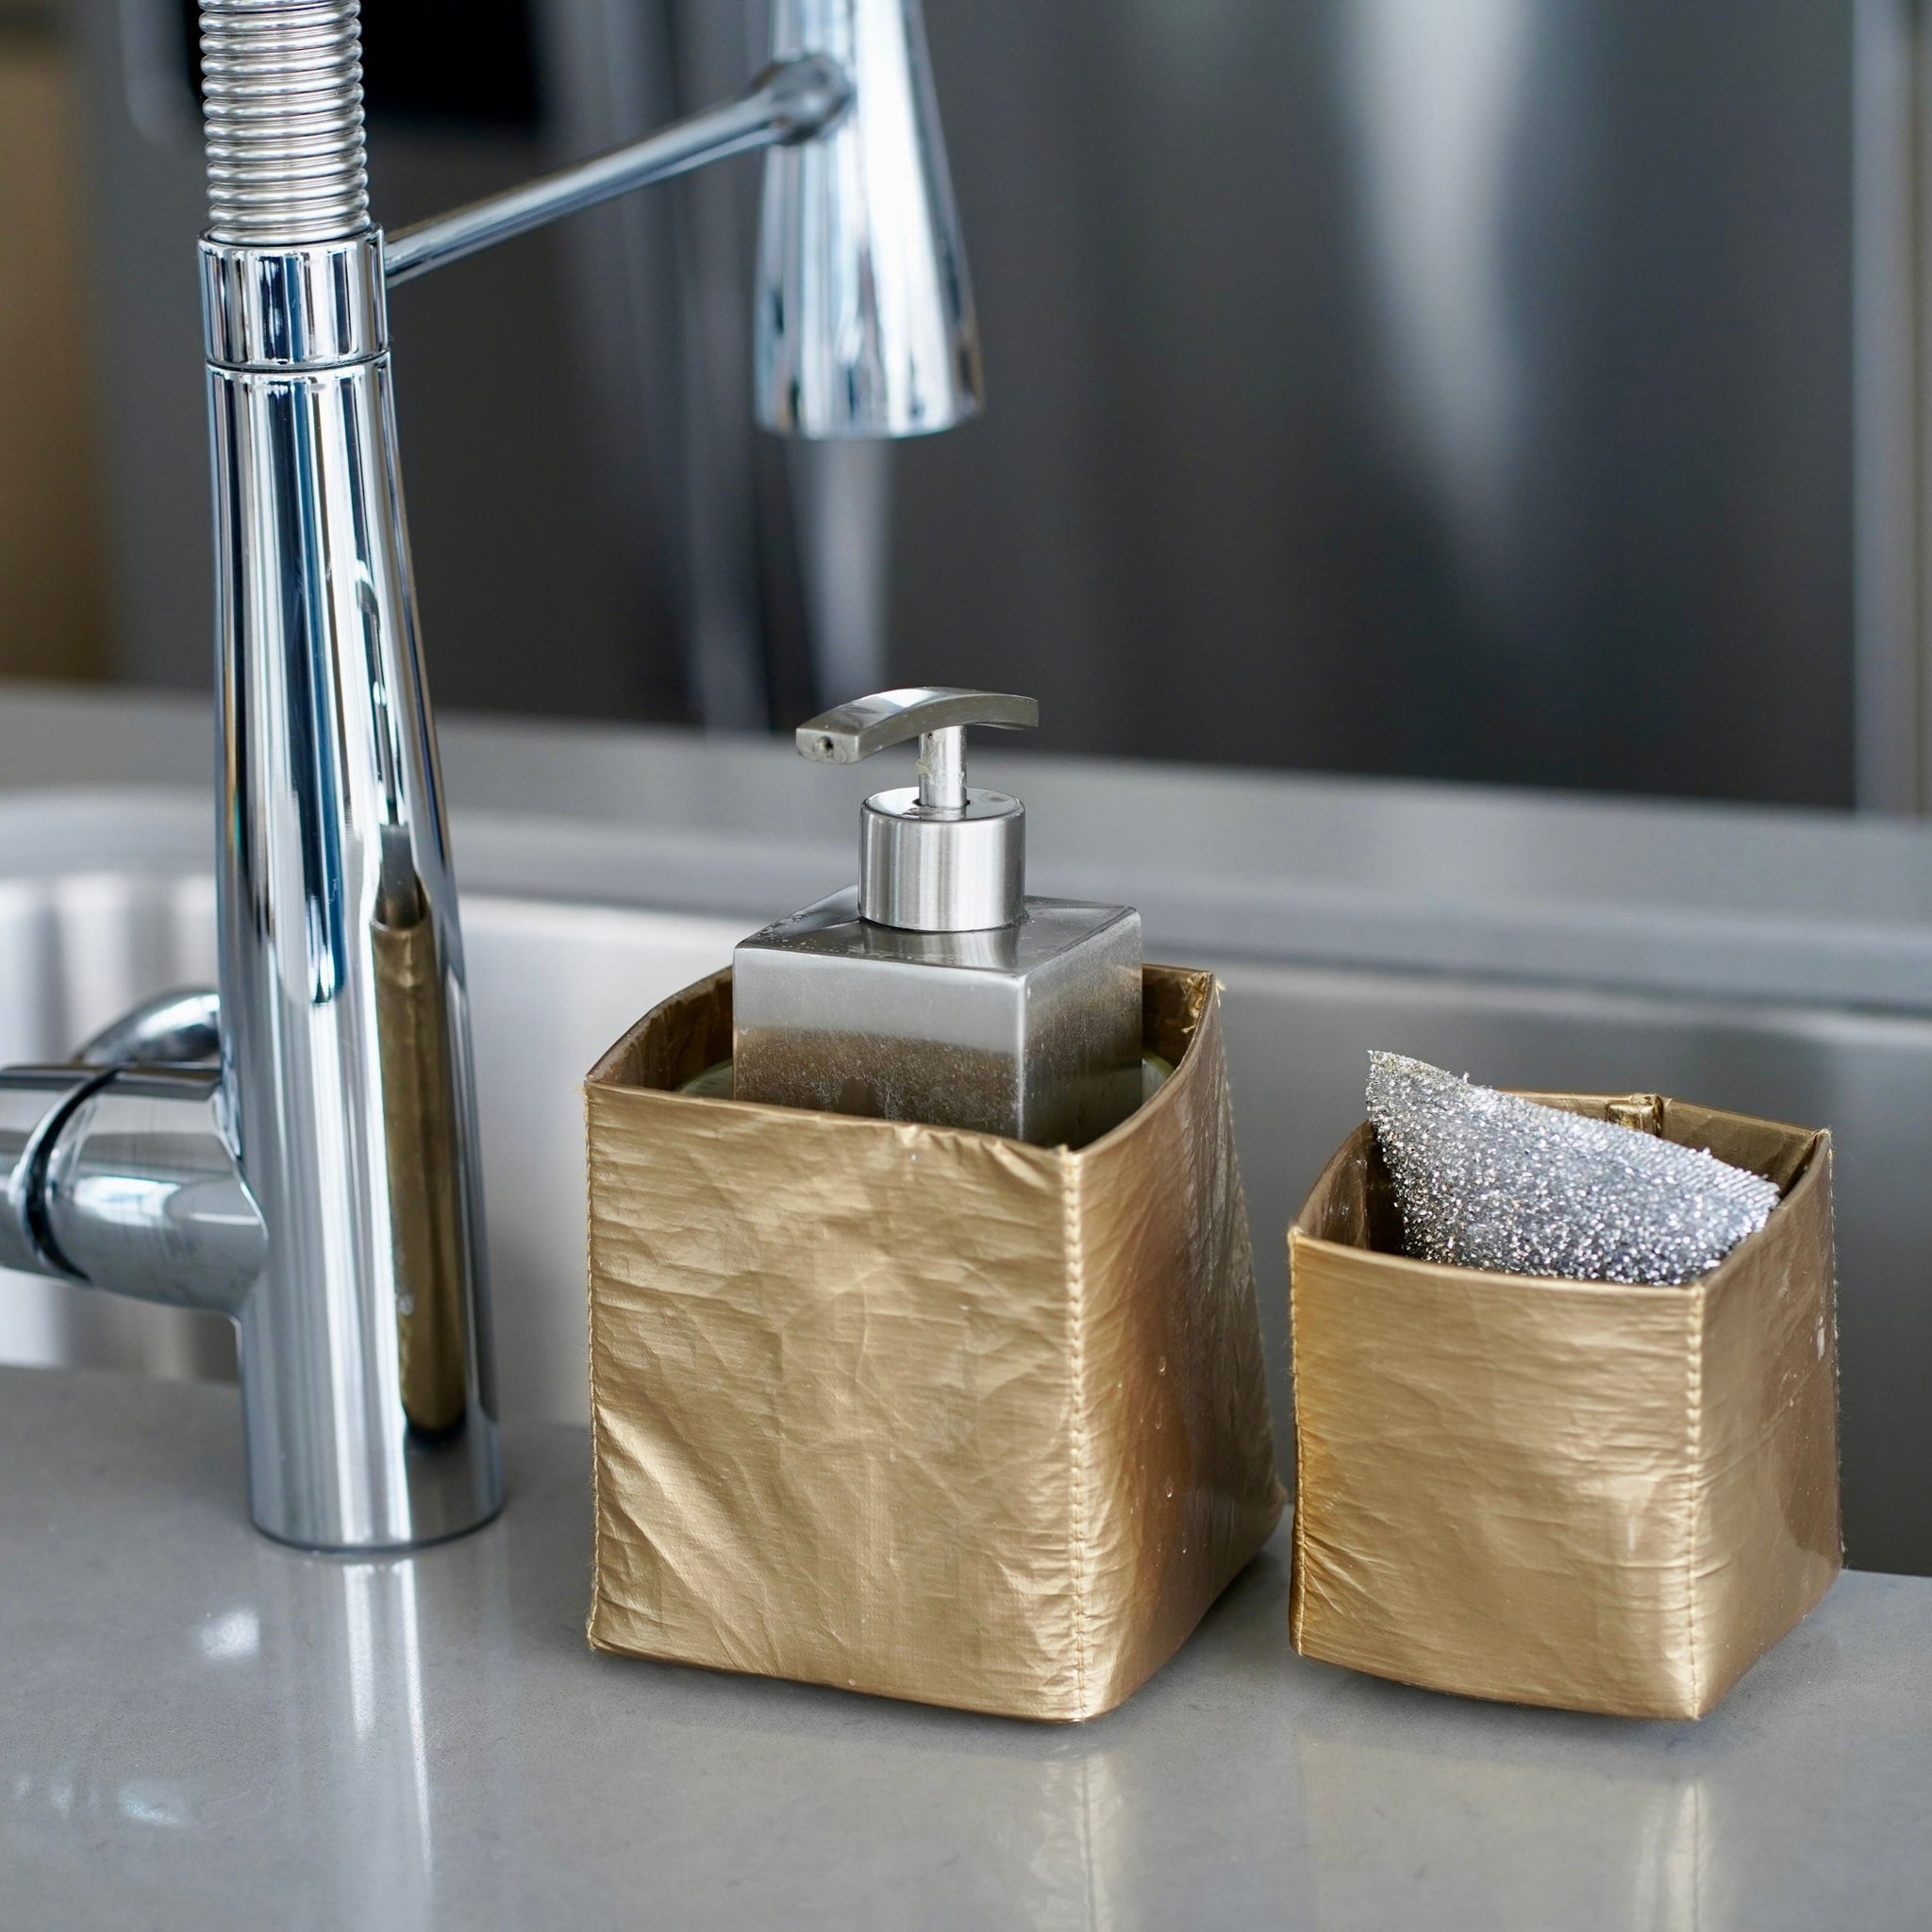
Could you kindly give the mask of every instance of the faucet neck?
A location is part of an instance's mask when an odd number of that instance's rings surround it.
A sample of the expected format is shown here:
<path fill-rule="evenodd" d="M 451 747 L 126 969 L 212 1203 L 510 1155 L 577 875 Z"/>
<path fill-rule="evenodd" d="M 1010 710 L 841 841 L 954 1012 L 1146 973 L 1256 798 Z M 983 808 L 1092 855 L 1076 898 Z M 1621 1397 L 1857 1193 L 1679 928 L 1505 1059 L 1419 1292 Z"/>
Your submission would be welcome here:
<path fill-rule="evenodd" d="M 205 347 L 209 365 L 223 370 L 276 372 L 338 367 L 376 358 L 389 345 L 382 231 L 367 226 L 352 237 L 321 242 L 270 245 L 226 242 L 208 235 L 200 245 Z"/>

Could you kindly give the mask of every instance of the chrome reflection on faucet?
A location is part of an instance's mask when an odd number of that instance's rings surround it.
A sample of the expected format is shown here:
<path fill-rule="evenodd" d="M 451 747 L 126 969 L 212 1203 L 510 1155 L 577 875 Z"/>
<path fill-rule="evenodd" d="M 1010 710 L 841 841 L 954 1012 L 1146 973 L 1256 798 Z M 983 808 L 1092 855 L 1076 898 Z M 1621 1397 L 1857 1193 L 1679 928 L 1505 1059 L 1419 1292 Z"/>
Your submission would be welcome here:
<path fill-rule="evenodd" d="M 502 1503 L 462 950 L 400 490 L 386 314 L 387 287 L 559 216 L 736 153 L 770 149 L 758 303 L 758 413 L 770 425 L 810 436 L 900 435 L 944 427 L 977 409 L 977 347 L 916 0 L 778 0 L 772 65 L 741 97 L 627 147 L 386 238 L 368 221 L 356 0 L 211 0 L 200 13 L 210 215 L 201 255 L 215 508 L 221 760 L 217 852 L 221 995 L 175 995 L 116 1024 L 69 1066 L 0 1071 L 0 1264 L 237 1319 L 252 1517 L 269 1536 L 307 1547 L 347 1551 L 407 1547 L 475 1528 Z"/>
<path fill-rule="evenodd" d="M 854 81 L 850 108 L 819 140 L 772 148 L 766 157 L 755 326 L 756 414 L 766 428 L 818 438 L 899 437 L 944 430 L 976 414 L 981 384 L 976 329 L 919 7 L 902 0 L 774 0 L 773 47 L 780 60 L 829 55 Z"/>

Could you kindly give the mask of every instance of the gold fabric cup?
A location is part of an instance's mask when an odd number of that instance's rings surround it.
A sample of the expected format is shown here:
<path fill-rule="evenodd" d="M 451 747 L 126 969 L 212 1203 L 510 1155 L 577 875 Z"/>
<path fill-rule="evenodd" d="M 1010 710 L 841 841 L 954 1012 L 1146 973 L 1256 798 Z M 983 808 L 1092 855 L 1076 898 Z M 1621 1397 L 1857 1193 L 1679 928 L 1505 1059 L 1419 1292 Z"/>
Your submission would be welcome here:
<path fill-rule="evenodd" d="M 1042 1148 L 991 1135 L 680 1094 L 675 1089 L 731 1051 L 730 974 L 718 974 L 658 1007 L 605 1056 L 588 1078 L 591 1361 L 596 1531 L 589 1641 L 599 1649 L 847 1687 L 911 1700 L 1038 1719 L 1080 1720 L 1118 1705 L 1168 1658 L 1271 1531 L 1281 1511 L 1246 1223 L 1212 975 L 1150 965 L 1143 974 L 1144 1041 L 1176 1071 L 1136 1113 L 1085 1149 Z"/>
<path fill-rule="evenodd" d="M 1402 1255 L 1400 1214 L 1372 1124 L 1357 1128 L 1321 1176 L 1289 1236 L 1298 1464 L 1290 1634 L 1303 1654 L 1385 1677 L 1482 1698 L 1664 1719 L 1701 1716 L 1821 1599 L 1840 1565 L 1830 1136 L 1643 1094 L 1613 1098 L 1538 1094 L 1542 1103 L 1646 1129 L 1769 1177 L 1784 1194 L 1766 1225 L 1699 1280 L 1677 1287 L 1631 1286 L 1513 1275 L 1424 1262 Z"/>

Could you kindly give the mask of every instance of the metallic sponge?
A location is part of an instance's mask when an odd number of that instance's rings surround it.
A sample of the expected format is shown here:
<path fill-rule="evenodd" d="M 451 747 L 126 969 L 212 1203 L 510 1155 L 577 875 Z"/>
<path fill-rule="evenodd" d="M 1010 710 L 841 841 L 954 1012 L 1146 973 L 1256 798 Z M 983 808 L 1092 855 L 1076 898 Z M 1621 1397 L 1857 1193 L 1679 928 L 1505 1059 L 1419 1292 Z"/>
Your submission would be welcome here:
<path fill-rule="evenodd" d="M 1416 1059 L 1372 1051 L 1366 1104 L 1395 1187 L 1408 1253 L 1425 1260 L 1508 1273 L 1627 1283 L 1681 1284 L 1709 1271 L 1740 1241 L 1762 1226 L 1780 1197 L 1775 1184 L 1695 1150 L 1618 1124 L 1575 1115 L 1475 1085 Z"/>

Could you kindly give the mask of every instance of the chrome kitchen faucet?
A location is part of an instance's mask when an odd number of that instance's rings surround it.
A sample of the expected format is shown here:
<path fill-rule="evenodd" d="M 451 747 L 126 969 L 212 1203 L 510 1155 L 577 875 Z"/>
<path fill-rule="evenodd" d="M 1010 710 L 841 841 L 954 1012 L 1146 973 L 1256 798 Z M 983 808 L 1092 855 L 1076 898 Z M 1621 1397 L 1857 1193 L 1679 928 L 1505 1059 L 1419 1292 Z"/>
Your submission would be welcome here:
<path fill-rule="evenodd" d="M 221 758 L 217 840 L 221 994 L 172 995 L 119 1022 L 69 1065 L 0 1071 L 0 1263 L 151 1300 L 219 1310 L 237 1320 L 252 1517 L 267 1535 L 311 1549 L 404 1548 L 471 1530 L 502 1503 L 463 955 L 401 498 L 385 310 L 387 287 L 574 211 L 740 152 L 766 150 L 755 330 L 757 413 L 767 427 L 810 437 L 902 436 L 943 429 L 975 413 L 980 387 L 975 331 L 916 0 L 774 0 L 773 62 L 742 96 L 641 142 L 388 237 L 368 219 L 357 0 L 212 0 L 200 12 L 210 225 L 201 245 L 214 491 Z"/>

